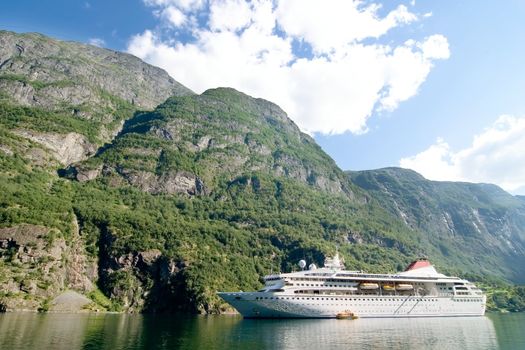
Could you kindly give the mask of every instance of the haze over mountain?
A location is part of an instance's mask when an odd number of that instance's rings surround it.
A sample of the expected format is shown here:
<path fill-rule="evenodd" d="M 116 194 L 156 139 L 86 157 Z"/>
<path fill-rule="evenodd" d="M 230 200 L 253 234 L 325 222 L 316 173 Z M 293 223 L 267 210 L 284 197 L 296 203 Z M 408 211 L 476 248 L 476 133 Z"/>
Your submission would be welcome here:
<path fill-rule="evenodd" d="M 137 311 L 169 311 L 220 312 L 228 308 L 214 293 L 219 290 L 250 290 L 260 287 L 260 275 L 279 270 L 291 270 L 300 258 L 319 264 L 338 247 L 349 268 L 393 272 L 404 268 L 412 258 L 425 254 L 444 272 L 495 277 L 513 281 L 525 281 L 525 201 L 491 185 L 429 182 L 416 173 L 397 169 L 344 173 L 311 137 L 301 132 L 277 105 L 228 88 L 209 89 L 199 96 L 178 83 L 165 72 L 129 55 L 81 44 L 57 41 L 38 34 L 0 33 L 0 192 L 0 303 L 9 309 L 52 309 L 54 298 L 69 289 L 89 296 L 94 302 L 86 308 Z"/>
<path fill-rule="evenodd" d="M 361 187 L 391 213 L 402 219 L 408 227 L 422 232 L 433 246 L 438 247 L 444 256 L 451 261 L 462 259 L 467 255 L 474 261 L 483 264 L 492 259 L 497 269 L 514 263 L 514 279 L 523 280 L 523 266 L 525 254 L 525 207 L 522 198 L 510 195 L 496 185 L 455 182 L 441 182 L 427 180 L 414 171 L 400 168 L 387 168 L 375 170 L 347 172 L 353 183 Z"/>

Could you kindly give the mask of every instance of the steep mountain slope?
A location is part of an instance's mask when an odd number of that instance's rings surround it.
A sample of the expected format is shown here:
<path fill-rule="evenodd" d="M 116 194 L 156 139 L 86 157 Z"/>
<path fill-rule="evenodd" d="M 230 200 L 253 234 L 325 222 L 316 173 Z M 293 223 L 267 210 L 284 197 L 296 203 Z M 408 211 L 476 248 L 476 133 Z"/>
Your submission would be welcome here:
<path fill-rule="evenodd" d="M 21 105 L 54 108 L 60 107 L 62 103 L 70 104 L 81 108 L 85 105 L 97 109 L 112 101 L 106 101 L 104 94 L 112 95 L 141 108 L 152 109 L 169 97 L 175 95 L 189 95 L 193 94 L 190 90 L 177 82 L 162 69 L 150 65 L 131 55 L 80 43 L 55 40 L 37 33 L 21 34 L 0 30 L 0 63 L 1 87 L 8 99 Z M 76 115 L 94 118 L 96 113 L 83 112 L 79 110 Z"/>
<path fill-rule="evenodd" d="M 366 204 L 366 197 L 345 179 L 345 175 L 325 153 L 306 135 L 301 133 L 280 108 L 266 101 L 252 98 L 232 89 L 221 88 L 207 91 L 200 96 L 172 97 L 153 112 L 140 114 L 128 121 L 117 139 L 92 158 L 70 168 L 67 176 L 83 181 L 87 192 L 79 193 L 73 207 L 91 251 L 99 257 L 101 289 L 125 307 L 153 309 L 191 308 L 201 311 L 217 311 L 224 305 L 214 294 L 219 289 L 257 289 L 259 275 L 270 270 L 289 269 L 303 256 L 320 263 L 326 253 L 333 251 L 337 242 L 354 267 L 393 270 L 405 264 L 410 257 L 420 250 L 409 238 L 412 234 L 394 218 L 376 206 Z M 364 241 L 359 245 L 346 245 L 349 232 L 360 232 Z M 150 268 L 141 262 L 148 255 Z"/>
<path fill-rule="evenodd" d="M 111 140 L 121 128 L 124 122 L 140 109 L 150 109 L 173 95 L 188 95 L 193 93 L 175 81 L 165 72 L 130 55 L 76 43 L 58 41 L 38 34 L 22 34 L 0 31 L 0 192 L 0 294 L 13 295 L 11 306 L 20 309 L 35 309 L 67 287 L 86 292 L 93 289 L 97 274 L 96 259 L 88 259 L 71 206 L 74 188 L 56 175 L 58 169 L 95 154 L 98 147 Z"/>
<path fill-rule="evenodd" d="M 493 265 L 490 271 L 495 274 L 502 272 L 513 280 L 525 281 L 525 275 L 523 269 L 525 262 L 525 203 L 494 185 L 453 182 L 442 182 L 430 181 L 413 171 L 399 168 L 381 169 L 348 173 L 353 183 L 364 189 L 393 214 L 403 219 L 408 227 L 421 230 L 432 245 L 438 247 L 443 255 L 451 260 L 467 259 L 479 263 L 481 268 L 488 261 L 492 261 Z"/>
<path fill-rule="evenodd" d="M 162 71 L 151 67 L 130 56 L 79 44 L 61 42 L 35 34 L 21 35 L 2 32 L 2 80 L 0 167 L 2 196 L 0 200 L 0 302 L 10 309 L 48 309 L 54 297 L 66 289 L 73 289 L 92 296 L 98 306 L 111 309 L 162 311 L 180 309 L 214 313 L 225 305 L 214 294 L 219 289 L 250 289 L 259 287 L 259 276 L 272 270 L 290 269 L 299 258 L 306 257 L 318 263 L 339 244 L 348 261 L 357 268 L 396 270 L 422 249 L 410 241 L 411 233 L 379 207 L 367 205 L 365 195 L 348 182 L 344 174 L 310 137 L 301 133 L 277 105 L 228 89 L 215 89 L 198 96 L 182 88 Z M 345 244 L 349 232 L 361 232 L 363 243 L 355 246 Z M 137 111 L 159 103 L 170 94 L 186 95 L 171 98 L 152 112 Z M 118 136 L 104 147 L 97 148 L 118 132 Z"/>
<path fill-rule="evenodd" d="M 300 258 L 319 264 L 338 247 L 350 268 L 393 272 L 404 268 L 412 258 L 426 253 L 442 271 L 457 273 L 469 272 L 518 279 L 521 266 L 516 263 L 520 246 L 511 255 L 498 238 L 485 242 L 488 236 L 481 234 L 439 236 L 440 232 L 422 231 L 423 227 L 412 223 L 420 212 L 401 215 L 371 187 L 365 190 L 355 185 L 308 135 L 303 134 L 277 105 L 227 88 L 212 89 L 198 96 L 174 81 L 166 73 L 131 56 L 80 44 L 61 42 L 35 34 L 0 33 L 0 109 L 0 309 L 53 309 L 53 299 L 68 288 L 90 296 L 94 303 L 87 307 L 115 310 L 163 312 L 181 310 L 196 312 L 219 312 L 228 307 L 214 294 L 219 290 L 248 290 L 260 287 L 259 276 L 277 270 L 291 270 Z M 504 194 L 486 189 L 487 204 L 497 194 L 499 207 L 504 208 L 508 199 Z M 520 215 L 515 216 L 514 229 L 500 233 L 513 239 L 519 235 Z M 407 187 L 405 195 L 419 196 L 419 188 Z M 493 226 L 502 210 L 490 211 L 494 215 Z M 477 249 L 460 249 L 464 243 Z M 478 206 L 476 211 L 482 216 L 484 207 Z M 380 189 L 382 180 L 373 183 Z M 355 180 L 360 186 L 367 182 Z"/>
<path fill-rule="evenodd" d="M 79 43 L 58 41 L 38 34 L 18 34 L 0 30 L 0 111 L 2 115 L 0 127 L 9 130 L 8 138 L 13 141 L 11 147 L 3 141 L 2 150 L 28 155 L 41 164 L 56 160 L 65 166 L 94 154 L 98 146 L 110 140 L 120 129 L 124 120 L 128 118 L 138 109 L 152 109 L 172 95 L 188 95 L 193 93 L 172 79 L 165 71 L 147 64 L 133 56 Z M 38 149 L 16 141 L 17 137 L 33 142 Z"/>
<path fill-rule="evenodd" d="M 253 98 L 232 89 L 221 88 L 206 91 L 202 95 L 170 99 L 151 113 L 143 113 L 128 121 L 118 139 L 85 164 L 92 169 L 80 166 L 79 174 L 92 173 L 104 163 L 106 176 L 111 172 L 149 193 L 173 193 L 206 194 L 223 183 L 250 172 L 259 172 L 278 177 L 287 177 L 335 194 L 345 194 L 352 199 L 353 195 L 345 175 L 308 135 L 302 133 L 279 107 L 267 101 Z"/>

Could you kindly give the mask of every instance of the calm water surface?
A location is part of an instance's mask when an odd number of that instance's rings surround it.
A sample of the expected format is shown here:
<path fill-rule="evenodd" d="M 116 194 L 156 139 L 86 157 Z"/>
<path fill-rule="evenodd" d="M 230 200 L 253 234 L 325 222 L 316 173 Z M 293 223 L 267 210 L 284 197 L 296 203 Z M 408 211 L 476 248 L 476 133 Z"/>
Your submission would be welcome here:
<path fill-rule="evenodd" d="M 183 349 L 317 349 L 463 349 L 525 349 L 525 314 L 490 314 L 485 317 L 463 318 L 374 319 L 342 320 L 245 320 L 237 316 L 213 316 L 209 317 L 183 316 L 67 314 L 41 314 L 9 313 L 0 315 L 0 349 Z"/>

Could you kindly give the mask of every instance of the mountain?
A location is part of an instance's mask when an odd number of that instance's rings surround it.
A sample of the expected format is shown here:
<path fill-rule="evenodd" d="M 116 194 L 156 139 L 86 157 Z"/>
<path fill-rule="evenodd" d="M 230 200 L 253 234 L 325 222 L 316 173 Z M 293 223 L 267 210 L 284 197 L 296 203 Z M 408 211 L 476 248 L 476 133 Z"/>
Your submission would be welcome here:
<path fill-rule="evenodd" d="M 428 213 L 402 207 L 403 215 L 380 195 L 384 179 L 363 181 L 343 172 L 312 138 L 301 132 L 277 105 L 228 88 L 211 89 L 198 96 L 172 79 L 165 72 L 129 55 L 81 44 L 58 41 L 41 35 L 0 32 L 0 253 L 0 309 L 61 310 L 60 300 L 71 298 L 74 292 L 88 296 L 93 303 L 82 304 L 83 309 L 164 312 L 180 310 L 204 313 L 219 313 L 229 307 L 215 295 L 218 290 L 252 290 L 261 287 L 260 276 L 275 271 L 290 271 L 301 258 L 321 265 L 325 257 L 339 249 L 350 269 L 389 272 L 401 270 L 414 258 L 426 253 L 441 271 L 518 281 L 524 269 L 516 263 L 521 253 L 518 242 L 508 248 L 490 231 L 513 205 L 509 229 L 500 233 L 511 240 L 520 237 L 521 207 L 489 185 L 476 210 L 483 219 L 488 206 L 494 221 L 482 221 L 488 232 L 465 231 L 454 220 L 455 235 L 444 236 L 438 221 L 423 227 L 417 219 Z M 399 197 L 420 196 L 417 181 L 427 181 L 414 174 L 400 176 Z M 459 204 L 478 204 L 453 188 L 446 192 Z M 461 243 L 471 246 L 460 250 Z M 467 207 L 461 217 L 471 212 Z"/>
<path fill-rule="evenodd" d="M 265 100 L 252 98 L 233 89 L 220 88 L 209 90 L 198 96 L 172 97 L 152 112 L 138 115 L 126 122 L 118 138 L 109 147 L 102 149 L 96 157 L 74 169 L 77 179 L 85 178 L 87 173 L 94 174 L 104 168 L 105 176 L 114 175 L 149 193 L 175 193 L 202 194 L 211 193 L 226 182 L 253 172 L 257 172 L 276 177 L 285 177 L 336 194 L 342 194 L 354 197 L 345 175 L 328 155 L 324 153 L 311 137 L 302 133 L 278 106 Z"/>
<path fill-rule="evenodd" d="M 348 172 L 351 181 L 362 188 L 392 214 L 402 219 L 409 228 L 423 232 L 427 241 L 438 248 L 444 256 L 453 261 L 467 257 L 470 261 L 481 266 L 488 261 L 493 261 L 492 273 L 505 275 L 514 280 L 525 281 L 523 268 L 525 261 L 525 203 L 522 199 L 509 194 L 497 186 L 489 184 L 479 184 L 456 182 L 440 182 L 427 180 L 414 171 L 398 168 L 386 168 L 382 169 L 353 172 Z"/>
<path fill-rule="evenodd" d="M 309 136 L 300 131 L 279 107 L 267 101 L 253 98 L 230 88 L 218 88 L 196 95 L 170 98 L 152 112 L 141 113 L 127 121 L 118 137 L 89 160 L 70 166 L 64 175 L 81 183 L 84 188 L 74 200 L 73 208 L 89 251 L 98 257 L 100 285 L 105 294 L 129 307 L 155 311 L 190 307 L 202 312 L 219 312 L 225 305 L 214 295 L 217 290 L 254 289 L 259 287 L 259 276 L 272 270 L 289 270 L 303 257 L 322 264 L 324 255 L 335 250 L 335 244 L 340 243 L 342 252 L 350 252 L 348 261 L 359 267 L 394 270 L 409 261 L 400 251 L 413 255 L 419 250 L 408 238 L 409 232 L 400 223 L 377 206 L 368 205 L 364 194 L 347 180 L 346 176 Z M 348 233 L 360 231 L 369 242 L 354 246 L 345 245 Z"/>
<path fill-rule="evenodd" d="M 133 56 L 78 43 L 58 41 L 39 34 L 21 34 L 0 30 L 0 189 L 2 193 L 0 201 L 0 298 L 7 297 L 12 308 L 36 310 L 68 287 L 86 293 L 95 289 L 96 274 L 96 262 L 86 256 L 84 245 L 71 206 L 73 188 L 57 176 L 57 170 L 95 155 L 99 147 L 112 140 L 121 129 L 124 122 L 140 110 L 149 110 L 173 95 L 192 95 L 193 92 L 172 79 L 165 71 L 147 64 Z"/>
<path fill-rule="evenodd" d="M 1 125 L 18 136 L 44 146 L 37 151 L 30 150 L 35 162 L 59 161 L 63 166 L 92 156 L 99 146 L 112 139 L 121 128 L 123 121 L 131 116 L 136 109 L 152 109 L 172 95 L 192 95 L 191 91 L 174 80 L 163 70 L 145 63 L 131 55 L 79 43 L 54 40 L 39 34 L 18 34 L 0 30 L 0 110 L 2 114 Z M 28 151 L 28 147 L 21 145 L 15 150 L 5 146 L 5 151 L 21 154 Z"/>

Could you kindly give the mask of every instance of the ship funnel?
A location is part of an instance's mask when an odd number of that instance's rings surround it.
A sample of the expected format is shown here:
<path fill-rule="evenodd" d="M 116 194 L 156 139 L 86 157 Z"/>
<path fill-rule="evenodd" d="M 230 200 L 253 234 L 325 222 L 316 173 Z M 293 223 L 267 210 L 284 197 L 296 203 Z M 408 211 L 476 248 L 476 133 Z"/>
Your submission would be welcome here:
<path fill-rule="evenodd" d="M 325 259 L 324 266 L 326 268 L 328 268 L 336 270 L 340 270 L 344 268 L 344 265 L 342 259 L 340 259 L 339 255 L 337 252 L 333 258 L 328 257 Z"/>

